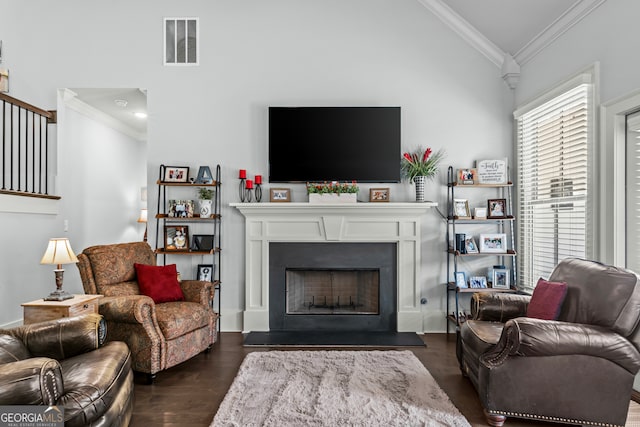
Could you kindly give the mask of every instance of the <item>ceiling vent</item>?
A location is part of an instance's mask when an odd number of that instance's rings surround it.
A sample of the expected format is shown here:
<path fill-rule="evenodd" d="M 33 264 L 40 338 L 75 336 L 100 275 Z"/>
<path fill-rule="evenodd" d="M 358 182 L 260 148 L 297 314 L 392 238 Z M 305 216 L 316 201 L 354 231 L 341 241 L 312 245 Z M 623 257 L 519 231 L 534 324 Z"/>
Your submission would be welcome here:
<path fill-rule="evenodd" d="M 198 18 L 164 18 L 164 65 L 199 65 L 199 31 Z"/>

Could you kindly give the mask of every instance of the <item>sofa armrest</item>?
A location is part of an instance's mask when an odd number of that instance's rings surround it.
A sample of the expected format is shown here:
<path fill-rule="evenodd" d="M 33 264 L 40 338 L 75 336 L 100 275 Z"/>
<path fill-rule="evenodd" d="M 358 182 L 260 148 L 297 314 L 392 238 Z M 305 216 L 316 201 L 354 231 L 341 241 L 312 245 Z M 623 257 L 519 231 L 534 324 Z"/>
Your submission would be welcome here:
<path fill-rule="evenodd" d="M 527 308 L 531 297 L 528 295 L 505 293 L 480 292 L 473 294 L 471 301 L 471 319 L 476 320 L 505 322 L 511 319 L 519 317 L 526 316 Z"/>
<path fill-rule="evenodd" d="M 155 303 L 150 297 L 143 295 L 126 295 L 128 296 L 104 297 L 99 300 L 99 313 L 104 316 L 107 321 L 120 323 L 143 324 L 155 318 Z"/>
<path fill-rule="evenodd" d="M 49 358 L 36 357 L 0 365 L 0 405 L 55 405 L 59 398 L 64 394 L 61 367 L 57 361 Z"/>
<path fill-rule="evenodd" d="M 60 360 L 97 349 L 104 341 L 104 323 L 100 315 L 92 313 L 73 317 L 45 321 L 4 330 L 0 332 L 13 336 L 21 340 L 33 356 L 44 357 Z"/>
<path fill-rule="evenodd" d="M 481 357 L 482 363 L 488 366 L 495 366 L 503 363 L 509 356 L 536 357 L 563 355 L 585 355 L 607 359 L 620 366 L 635 375 L 640 368 L 640 352 L 627 339 L 616 333 L 598 326 L 529 318 L 516 318 L 505 323 L 499 343 Z"/>
<path fill-rule="evenodd" d="M 212 307 L 214 297 L 215 293 L 215 289 L 212 282 L 193 280 L 183 280 L 180 285 L 185 296 L 185 301 L 196 302 L 206 306 Z"/>

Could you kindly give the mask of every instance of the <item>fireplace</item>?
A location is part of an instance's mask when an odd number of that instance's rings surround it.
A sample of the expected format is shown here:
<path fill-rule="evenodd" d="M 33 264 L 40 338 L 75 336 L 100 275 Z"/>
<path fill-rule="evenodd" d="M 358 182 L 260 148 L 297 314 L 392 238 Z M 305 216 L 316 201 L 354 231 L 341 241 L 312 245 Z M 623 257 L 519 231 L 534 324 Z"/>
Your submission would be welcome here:
<path fill-rule="evenodd" d="M 274 277 L 270 267 L 273 256 L 271 252 L 272 244 L 281 244 L 287 247 L 297 243 L 341 245 L 345 244 L 382 243 L 390 244 L 396 253 L 390 257 L 394 260 L 393 286 L 385 277 L 387 269 L 375 264 L 358 265 L 356 269 L 380 269 L 379 317 L 388 318 L 388 325 L 383 328 L 395 327 L 397 332 L 424 332 L 423 314 L 420 302 L 421 217 L 437 204 L 432 202 L 418 203 L 363 203 L 324 205 L 291 202 L 293 203 L 230 203 L 245 216 L 245 271 L 244 282 L 245 304 L 241 319 L 244 332 L 259 331 L 270 331 L 273 326 L 284 329 L 285 320 L 271 322 L 272 304 L 280 304 L 281 313 L 285 312 L 285 268 Z M 323 314 L 318 313 L 313 316 L 337 319 L 336 323 L 348 323 L 352 327 L 357 318 L 368 319 L 376 315 L 370 314 L 347 315 L 339 313 Z M 290 269 L 298 268 L 340 270 L 344 268 L 354 268 L 354 264 L 346 267 L 337 264 L 321 267 L 317 264 L 306 263 L 302 265 L 288 265 Z M 287 318 L 297 326 L 307 317 L 291 313 Z M 274 283 L 281 288 L 278 293 L 273 293 Z M 393 313 L 389 313 L 387 306 L 391 301 Z M 395 287 L 395 293 L 390 296 L 387 291 Z"/>
<path fill-rule="evenodd" d="M 269 246 L 269 280 L 270 284 L 269 327 L 271 331 L 287 330 L 294 331 L 397 331 L 396 282 L 396 264 L 397 252 L 395 243 L 295 243 L 273 242 Z"/>

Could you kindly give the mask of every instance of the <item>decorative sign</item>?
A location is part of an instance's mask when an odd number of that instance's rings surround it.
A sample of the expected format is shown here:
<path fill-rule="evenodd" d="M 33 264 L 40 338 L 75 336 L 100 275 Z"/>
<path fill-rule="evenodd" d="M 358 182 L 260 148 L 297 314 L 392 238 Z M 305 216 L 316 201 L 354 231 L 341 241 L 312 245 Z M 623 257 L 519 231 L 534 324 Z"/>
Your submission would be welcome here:
<path fill-rule="evenodd" d="M 200 166 L 198 174 L 196 181 L 196 183 L 201 184 L 211 184 L 213 181 L 213 177 L 210 168 L 207 166 Z"/>
<path fill-rule="evenodd" d="M 476 169 L 479 184 L 507 184 L 507 160 L 506 159 L 494 160 L 480 160 L 476 162 Z"/>

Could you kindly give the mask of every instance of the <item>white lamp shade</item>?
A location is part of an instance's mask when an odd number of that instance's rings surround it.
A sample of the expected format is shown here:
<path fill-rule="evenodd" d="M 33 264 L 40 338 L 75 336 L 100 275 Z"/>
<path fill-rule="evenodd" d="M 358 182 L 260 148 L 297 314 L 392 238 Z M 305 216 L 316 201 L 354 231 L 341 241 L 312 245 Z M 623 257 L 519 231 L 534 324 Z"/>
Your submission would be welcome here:
<path fill-rule="evenodd" d="M 139 217 L 137 221 L 137 222 L 142 223 L 146 223 L 148 218 L 148 210 L 146 209 L 141 209 Z"/>
<path fill-rule="evenodd" d="M 62 264 L 77 263 L 78 259 L 73 251 L 67 238 L 51 238 L 45 253 L 41 260 L 40 264 L 51 264 L 55 265 Z"/>

